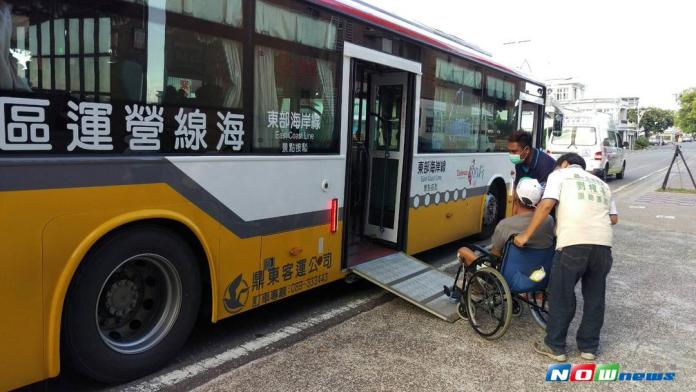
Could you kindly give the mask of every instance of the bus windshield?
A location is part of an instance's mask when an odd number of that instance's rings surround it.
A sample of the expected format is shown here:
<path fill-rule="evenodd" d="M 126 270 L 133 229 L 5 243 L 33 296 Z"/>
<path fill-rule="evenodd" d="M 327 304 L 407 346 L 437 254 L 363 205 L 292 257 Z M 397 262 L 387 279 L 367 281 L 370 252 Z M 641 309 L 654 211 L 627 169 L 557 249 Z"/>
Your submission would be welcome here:
<path fill-rule="evenodd" d="M 588 146 L 597 144 L 596 133 L 596 129 L 592 127 L 564 127 L 560 135 L 552 135 L 551 144 L 560 145 L 579 145 Z"/>

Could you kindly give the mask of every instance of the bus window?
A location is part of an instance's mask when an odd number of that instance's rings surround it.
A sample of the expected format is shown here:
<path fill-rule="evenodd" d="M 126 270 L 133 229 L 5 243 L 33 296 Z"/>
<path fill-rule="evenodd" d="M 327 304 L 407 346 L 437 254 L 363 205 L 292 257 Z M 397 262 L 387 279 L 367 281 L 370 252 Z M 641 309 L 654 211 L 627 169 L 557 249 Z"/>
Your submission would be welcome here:
<path fill-rule="evenodd" d="M 0 89 L 33 92 L 37 99 L 48 100 L 44 117 L 60 120 L 52 128 L 44 146 L 54 153 L 141 153 L 145 151 L 171 153 L 244 152 L 250 149 L 243 132 L 244 117 L 242 79 L 243 60 L 241 0 L 211 0 L 204 7 L 189 1 L 120 2 L 118 7 L 106 7 L 104 1 L 88 8 L 69 2 L 59 4 L 45 0 L 28 3 L 23 1 L 1 2 L 6 5 L 2 18 L 12 23 L 3 23 L 4 42 L 9 42 L 9 56 L 0 56 L 0 67 L 13 70 L 0 73 Z M 87 112 L 103 116 L 100 144 L 88 145 L 76 140 L 80 135 L 53 131 L 73 127 L 70 122 Z M 132 127 L 133 121 L 147 121 L 158 122 L 146 141 L 141 130 L 136 140 Z M 220 129 L 241 133 L 238 139 L 221 133 Z M 13 150 L 30 151 L 32 146 L 14 146 Z"/>
<path fill-rule="evenodd" d="M 489 145 L 486 149 L 482 148 L 483 151 L 507 151 L 507 138 L 517 126 L 517 120 L 516 91 L 515 84 L 503 79 L 489 75 L 486 78 L 486 90 L 485 99 L 483 105 L 482 121 Z"/>
<path fill-rule="evenodd" d="M 419 153 L 451 152 L 455 153 L 468 152 L 477 152 L 479 145 L 480 116 L 481 108 L 481 72 L 469 67 L 463 62 L 450 62 L 440 58 L 435 58 L 435 79 L 423 78 L 421 105 L 421 115 L 419 133 Z"/>
<path fill-rule="evenodd" d="M 259 0 L 256 4 L 256 31 L 259 44 L 255 49 L 254 90 L 254 130 L 253 151 L 263 153 L 297 154 L 302 153 L 338 153 L 339 135 L 336 119 L 337 92 L 336 69 L 338 58 L 335 53 L 337 28 L 334 22 L 319 15 L 305 15 L 302 11 L 276 6 Z"/>
<path fill-rule="evenodd" d="M 199 19 L 224 24 L 235 27 L 242 27 L 242 0 L 210 0 L 202 1 L 180 0 L 166 0 L 166 11 L 173 12 L 179 14 L 187 14 Z"/>

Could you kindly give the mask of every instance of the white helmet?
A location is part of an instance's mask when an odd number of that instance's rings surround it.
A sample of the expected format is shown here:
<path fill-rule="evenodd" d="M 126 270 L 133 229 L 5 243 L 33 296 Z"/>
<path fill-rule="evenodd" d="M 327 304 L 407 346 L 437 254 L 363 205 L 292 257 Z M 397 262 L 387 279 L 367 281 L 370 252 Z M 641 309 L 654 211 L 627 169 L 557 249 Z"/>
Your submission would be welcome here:
<path fill-rule="evenodd" d="M 516 189 L 517 196 L 519 200 L 522 204 L 528 208 L 535 208 L 541 199 L 543 194 L 543 189 L 539 182 L 535 179 L 527 177 L 523 177 L 519 182 Z"/>

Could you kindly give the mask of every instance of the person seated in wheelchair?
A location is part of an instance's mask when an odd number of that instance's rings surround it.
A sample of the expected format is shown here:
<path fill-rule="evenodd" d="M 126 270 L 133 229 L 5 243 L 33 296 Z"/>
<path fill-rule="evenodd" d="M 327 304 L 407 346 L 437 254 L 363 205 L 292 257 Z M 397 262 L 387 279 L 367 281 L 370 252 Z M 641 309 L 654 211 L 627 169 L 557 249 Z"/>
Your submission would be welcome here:
<path fill-rule="evenodd" d="M 540 202 L 544 190 L 536 179 L 528 178 L 521 178 L 517 186 L 512 208 L 512 216 L 504 219 L 498 223 L 491 239 L 491 248 L 490 253 L 497 258 L 501 256 L 506 242 L 511 236 L 524 232 L 531 221 L 536 205 Z M 548 216 L 539 228 L 529 240 L 525 246 L 537 249 L 546 249 L 552 247 L 554 243 L 554 229 L 555 223 L 552 217 Z M 458 259 L 468 267 L 472 265 L 480 256 L 468 247 L 461 247 L 457 253 Z"/>

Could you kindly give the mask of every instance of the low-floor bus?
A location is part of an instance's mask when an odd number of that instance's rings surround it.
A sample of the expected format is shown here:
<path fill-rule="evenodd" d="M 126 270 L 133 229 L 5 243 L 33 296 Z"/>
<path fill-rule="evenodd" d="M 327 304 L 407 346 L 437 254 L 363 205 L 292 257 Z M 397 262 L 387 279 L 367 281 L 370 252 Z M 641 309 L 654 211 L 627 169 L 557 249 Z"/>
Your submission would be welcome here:
<path fill-rule="evenodd" d="M 489 54 L 459 39 L 352 0 L 0 0 L 0 308 L 0 389 L 10 389 L 55 376 L 67 362 L 89 377 L 106 382 L 121 382 L 152 372 L 170 360 L 184 343 L 200 313 L 214 322 L 345 277 L 358 265 L 394 252 L 410 255 L 480 232 L 488 232 L 508 212 L 514 169 L 506 153 L 507 136 L 520 127 L 536 133 L 542 128 L 545 87 L 539 82 L 494 60 Z M 490 18 L 490 28 L 496 28 L 495 15 L 468 15 L 454 3 L 442 13 L 459 12 L 465 18 Z"/>

